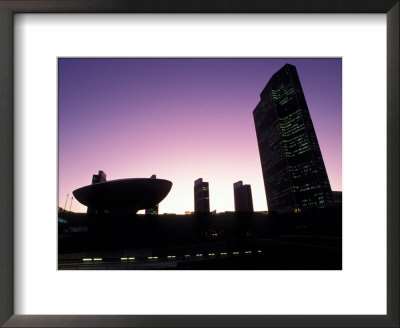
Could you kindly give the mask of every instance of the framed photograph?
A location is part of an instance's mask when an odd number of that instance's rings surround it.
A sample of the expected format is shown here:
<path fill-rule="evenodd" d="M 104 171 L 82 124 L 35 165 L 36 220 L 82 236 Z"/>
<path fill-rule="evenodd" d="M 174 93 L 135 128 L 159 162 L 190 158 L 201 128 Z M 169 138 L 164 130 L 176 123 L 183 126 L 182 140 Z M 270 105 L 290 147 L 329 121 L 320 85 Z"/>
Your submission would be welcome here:
<path fill-rule="evenodd" d="M 92 269 L 209 270 L 340 270 L 342 266 L 341 246 L 342 218 L 341 186 L 342 58 L 206 58 L 58 58 L 58 187 L 58 270 Z M 107 168 L 107 175 L 104 170 L 91 174 L 96 167 Z M 87 158 L 85 168 L 79 158 Z"/>
<path fill-rule="evenodd" d="M 280 2 L 184 3 L 178 1 L 167 4 L 106 1 L 75 3 L 64 1 L 0 1 L 1 45 L 2 126 L 1 255 L 0 287 L 2 292 L 0 322 L 5 326 L 251 326 L 279 327 L 320 326 L 399 327 L 398 249 L 399 125 L 398 83 L 399 2 L 355 1 L 339 5 L 334 0 L 320 3 Z"/>

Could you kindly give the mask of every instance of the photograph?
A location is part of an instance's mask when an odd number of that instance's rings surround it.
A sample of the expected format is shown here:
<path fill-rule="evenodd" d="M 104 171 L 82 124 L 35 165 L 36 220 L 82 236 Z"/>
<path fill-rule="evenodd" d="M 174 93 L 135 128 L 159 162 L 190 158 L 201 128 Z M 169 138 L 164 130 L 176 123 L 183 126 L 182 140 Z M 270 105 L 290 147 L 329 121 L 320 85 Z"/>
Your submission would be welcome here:
<path fill-rule="evenodd" d="M 131 58 L 59 57 L 57 61 L 58 123 L 58 185 L 57 236 L 58 270 L 342 270 L 342 58 Z"/>
<path fill-rule="evenodd" d="M 399 85 L 399 0 L 309 1 L 294 0 L 274 1 L 104 1 L 0 0 L 1 139 L 1 187 L 0 326 L 9 327 L 332 327 L 398 327 L 399 323 Z"/>

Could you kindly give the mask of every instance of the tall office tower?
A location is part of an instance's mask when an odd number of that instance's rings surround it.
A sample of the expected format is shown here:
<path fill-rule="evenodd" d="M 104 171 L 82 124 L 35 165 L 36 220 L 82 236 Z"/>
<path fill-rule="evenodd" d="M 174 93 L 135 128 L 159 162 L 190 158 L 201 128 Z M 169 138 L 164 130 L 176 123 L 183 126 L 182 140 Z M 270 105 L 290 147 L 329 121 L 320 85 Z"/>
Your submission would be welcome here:
<path fill-rule="evenodd" d="M 158 215 L 158 205 L 157 203 L 154 207 L 146 209 L 145 212 L 146 215 Z M 152 179 L 156 179 L 156 175 L 153 175 L 149 178 Z"/>
<path fill-rule="evenodd" d="M 93 175 L 92 180 L 92 184 L 93 184 L 106 181 L 106 173 L 105 175 L 104 171 L 100 170 L 97 175 L 95 174 Z"/>
<path fill-rule="evenodd" d="M 252 199 L 251 186 L 249 185 L 243 185 L 243 181 L 239 181 L 233 184 L 234 191 L 234 195 L 235 211 L 238 212 L 253 212 L 253 204 Z"/>
<path fill-rule="evenodd" d="M 203 182 L 202 178 L 198 178 L 194 183 L 194 197 L 195 213 L 209 213 L 210 211 L 209 196 L 209 183 L 207 182 Z"/>
<path fill-rule="evenodd" d="M 106 181 L 106 175 L 103 170 L 99 170 L 98 174 L 93 174 L 92 179 L 92 184 L 94 184 Z M 89 207 L 87 209 L 87 213 L 90 214 L 96 214 L 97 212 L 97 210 Z"/>
<path fill-rule="evenodd" d="M 333 200 L 331 188 L 318 142 L 305 98 L 295 66 L 286 64 L 272 76 L 260 95 L 261 99 L 253 112 L 267 200 L 269 211 L 282 212 L 298 211 L 300 209 L 316 207 L 321 208 L 329 206 Z"/>

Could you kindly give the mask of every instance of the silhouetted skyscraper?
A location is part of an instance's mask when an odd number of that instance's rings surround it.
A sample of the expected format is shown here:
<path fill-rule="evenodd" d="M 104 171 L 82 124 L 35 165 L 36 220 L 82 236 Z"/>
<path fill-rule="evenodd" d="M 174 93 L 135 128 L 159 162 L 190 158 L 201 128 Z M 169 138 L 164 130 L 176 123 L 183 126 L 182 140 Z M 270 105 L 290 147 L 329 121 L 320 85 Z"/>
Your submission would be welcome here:
<path fill-rule="evenodd" d="M 103 172 L 105 171 L 99 170 L 98 174 L 93 174 L 92 180 L 92 184 L 93 184 L 106 181 L 106 174 Z"/>
<path fill-rule="evenodd" d="M 156 204 L 153 208 L 149 208 L 145 210 L 145 214 L 148 215 L 158 215 L 158 204 Z M 153 175 L 149 178 L 152 179 L 156 179 L 156 175 Z"/>
<path fill-rule="evenodd" d="M 194 197 L 195 213 L 209 213 L 210 211 L 209 196 L 209 183 L 207 182 L 203 182 L 202 178 L 198 178 L 194 183 Z"/>
<path fill-rule="evenodd" d="M 239 181 L 233 184 L 234 191 L 234 195 L 235 211 L 238 212 L 253 212 L 253 204 L 252 199 L 251 186 L 249 185 L 243 185 L 243 181 Z"/>
<path fill-rule="evenodd" d="M 265 187 L 269 211 L 284 212 L 298 209 L 314 207 L 324 208 L 331 204 L 333 200 L 332 192 L 320 149 L 308 108 L 295 66 L 287 64 L 274 74 L 260 95 L 261 99 L 253 112 Z"/>
<path fill-rule="evenodd" d="M 94 184 L 102 182 L 107 181 L 106 179 L 106 175 L 104 171 L 100 170 L 99 170 L 98 174 L 93 174 L 92 179 L 92 184 Z M 97 210 L 89 207 L 87 209 L 87 213 L 90 214 L 98 213 L 97 212 Z"/>

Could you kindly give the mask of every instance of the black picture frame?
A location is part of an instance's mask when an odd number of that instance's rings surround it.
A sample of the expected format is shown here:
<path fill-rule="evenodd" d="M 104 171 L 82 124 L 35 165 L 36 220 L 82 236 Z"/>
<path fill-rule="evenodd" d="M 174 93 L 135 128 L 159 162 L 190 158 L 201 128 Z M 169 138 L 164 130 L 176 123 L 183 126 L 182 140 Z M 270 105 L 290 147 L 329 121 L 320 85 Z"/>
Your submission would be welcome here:
<path fill-rule="evenodd" d="M 400 9 L 399 0 L 189 0 L 25 0 L 0 0 L 0 187 L 0 323 L 6 327 L 193 327 L 399 327 L 399 148 L 399 13 Z M 385 13 L 387 17 L 387 315 L 250 315 L 240 315 L 236 316 L 222 315 L 203 316 L 199 315 L 133 315 L 105 316 L 73 315 L 14 315 L 13 299 L 13 207 L 14 193 L 13 182 L 14 166 L 13 155 L 13 26 L 15 13 Z"/>

